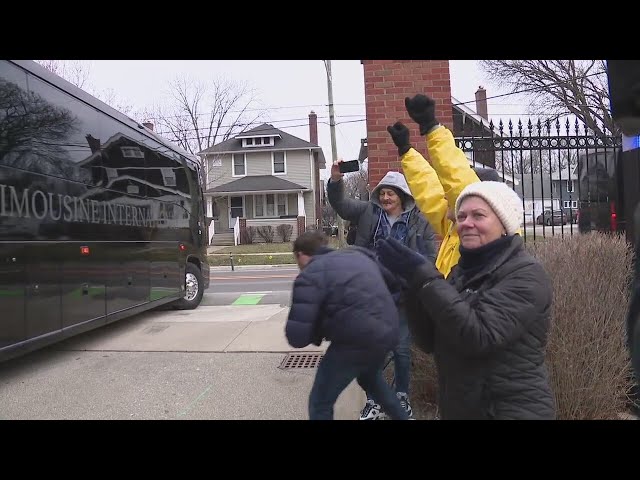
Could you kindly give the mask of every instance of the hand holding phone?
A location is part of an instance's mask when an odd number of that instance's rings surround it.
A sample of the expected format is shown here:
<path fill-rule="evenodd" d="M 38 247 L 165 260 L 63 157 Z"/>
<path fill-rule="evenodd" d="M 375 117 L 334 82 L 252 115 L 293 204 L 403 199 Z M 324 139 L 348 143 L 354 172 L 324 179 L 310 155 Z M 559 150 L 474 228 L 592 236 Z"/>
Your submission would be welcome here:
<path fill-rule="evenodd" d="M 344 173 L 355 172 L 359 170 L 360 165 L 358 160 L 351 160 L 353 161 L 348 161 L 344 162 L 344 161 L 338 163 L 340 173 Z"/>

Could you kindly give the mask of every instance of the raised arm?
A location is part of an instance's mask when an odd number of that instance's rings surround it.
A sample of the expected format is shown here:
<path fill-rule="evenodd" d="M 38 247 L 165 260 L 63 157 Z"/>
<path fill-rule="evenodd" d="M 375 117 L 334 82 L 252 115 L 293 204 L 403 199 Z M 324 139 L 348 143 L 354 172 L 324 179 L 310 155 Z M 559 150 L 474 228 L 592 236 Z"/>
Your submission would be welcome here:
<path fill-rule="evenodd" d="M 402 164 L 402 169 L 417 206 L 438 235 L 444 236 L 448 230 L 448 221 L 446 217 L 448 207 L 443 188 L 436 172 L 418 151 L 410 146 L 410 133 L 407 127 L 400 122 L 396 122 L 393 126 L 389 126 L 387 129 L 398 149 Z"/>
<path fill-rule="evenodd" d="M 344 183 L 342 179 L 343 175 L 339 170 L 338 163 L 332 165 L 330 181 L 327 184 L 327 197 L 329 202 L 332 207 L 340 217 L 351 222 L 357 223 L 360 217 L 367 208 L 368 202 L 345 197 L 344 190 Z"/>
<path fill-rule="evenodd" d="M 426 144 L 432 166 L 436 173 L 442 186 L 447 201 L 449 205 L 455 205 L 458 197 L 462 191 L 467 185 L 480 181 L 477 175 L 470 166 L 467 158 L 462 150 L 456 146 L 452 133 L 445 127 L 441 125 L 436 127 L 426 135 Z"/>
<path fill-rule="evenodd" d="M 447 202 L 452 208 L 460 193 L 466 186 L 480 180 L 471 168 L 464 152 L 456 146 L 451 132 L 439 123 L 435 115 L 435 101 L 427 96 L 418 93 L 413 98 L 405 97 L 405 106 L 408 114 L 419 126 L 420 134 L 426 136 L 426 145 L 431 163 L 442 185 Z"/>

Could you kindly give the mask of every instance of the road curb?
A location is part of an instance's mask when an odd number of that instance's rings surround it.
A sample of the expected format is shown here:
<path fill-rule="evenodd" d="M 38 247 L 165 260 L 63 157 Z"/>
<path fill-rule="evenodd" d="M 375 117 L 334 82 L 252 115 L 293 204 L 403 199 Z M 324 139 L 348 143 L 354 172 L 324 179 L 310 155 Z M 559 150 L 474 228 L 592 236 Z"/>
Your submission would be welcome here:
<path fill-rule="evenodd" d="M 234 269 L 235 271 L 242 270 L 258 270 L 283 269 L 287 269 L 298 268 L 297 264 L 280 264 L 278 265 L 251 265 L 235 266 Z M 228 272 L 232 271 L 231 266 L 211 266 L 210 269 L 211 272 L 220 272 L 218 271 Z"/>

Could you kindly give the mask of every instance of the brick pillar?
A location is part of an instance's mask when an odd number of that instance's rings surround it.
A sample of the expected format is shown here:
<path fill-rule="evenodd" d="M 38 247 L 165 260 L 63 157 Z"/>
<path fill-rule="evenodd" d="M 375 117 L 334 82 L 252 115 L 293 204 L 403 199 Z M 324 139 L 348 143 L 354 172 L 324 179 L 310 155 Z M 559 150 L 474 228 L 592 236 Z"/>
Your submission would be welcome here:
<path fill-rule="evenodd" d="M 299 236 L 305 232 L 306 228 L 306 217 L 304 216 L 298 216 L 297 219 L 297 235 Z"/>
<path fill-rule="evenodd" d="M 419 128 L 408 116 L 404 103 L 405 97 L 421 93 L 432 97 L 436 102 L 436 116 L 441 124 L 452 130 L 453 126 L 449 64 L 448 60 L 362 60 L 364 71 L 369 173 L 369 183 L 372 190 L 388 170 L 401 171 L 397 149 L 385 128 L 400 120 L 411 130 L 411 141 L 414 147 L 426 157 L 426 148 L 424 138 L 419 135 Z"/>

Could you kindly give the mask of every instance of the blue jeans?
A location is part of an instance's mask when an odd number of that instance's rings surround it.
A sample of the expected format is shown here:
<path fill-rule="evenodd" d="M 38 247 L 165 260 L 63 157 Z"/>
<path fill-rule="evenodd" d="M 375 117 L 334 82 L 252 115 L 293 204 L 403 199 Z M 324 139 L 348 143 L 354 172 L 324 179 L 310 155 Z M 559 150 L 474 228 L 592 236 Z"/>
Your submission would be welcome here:
<path fill-rule="evenodd" d="M 367 359 L 358 359 L 344 349 L 331 344 L 325 353 L 318 367 L 309 399 L 309 420 L 332 420 L 334 413 L 334 405 L 342 391 L 355 379 L 363 389 L 371 394 L 375 402 L 379 404 L 392 419 L 407 420 L 408 416 L 398 399 L 381 374 L 381 368 L 385 359 L 385 354 L 375 355 Z"/>
<path fill-rule="evenodd" d="M 406 312 L 402 307 L 399 310 L 400 325 L 399 326 L 399 343 L 393 351 L 394 372 L 395 378 L 395 391 L 409 394 L 410 379 L 411 371 L 411 339 Z M 367 391 L 367 398 L 370 399 L 372 398 Z M 383 375 L 381 368 L 380 374 Z"/>

